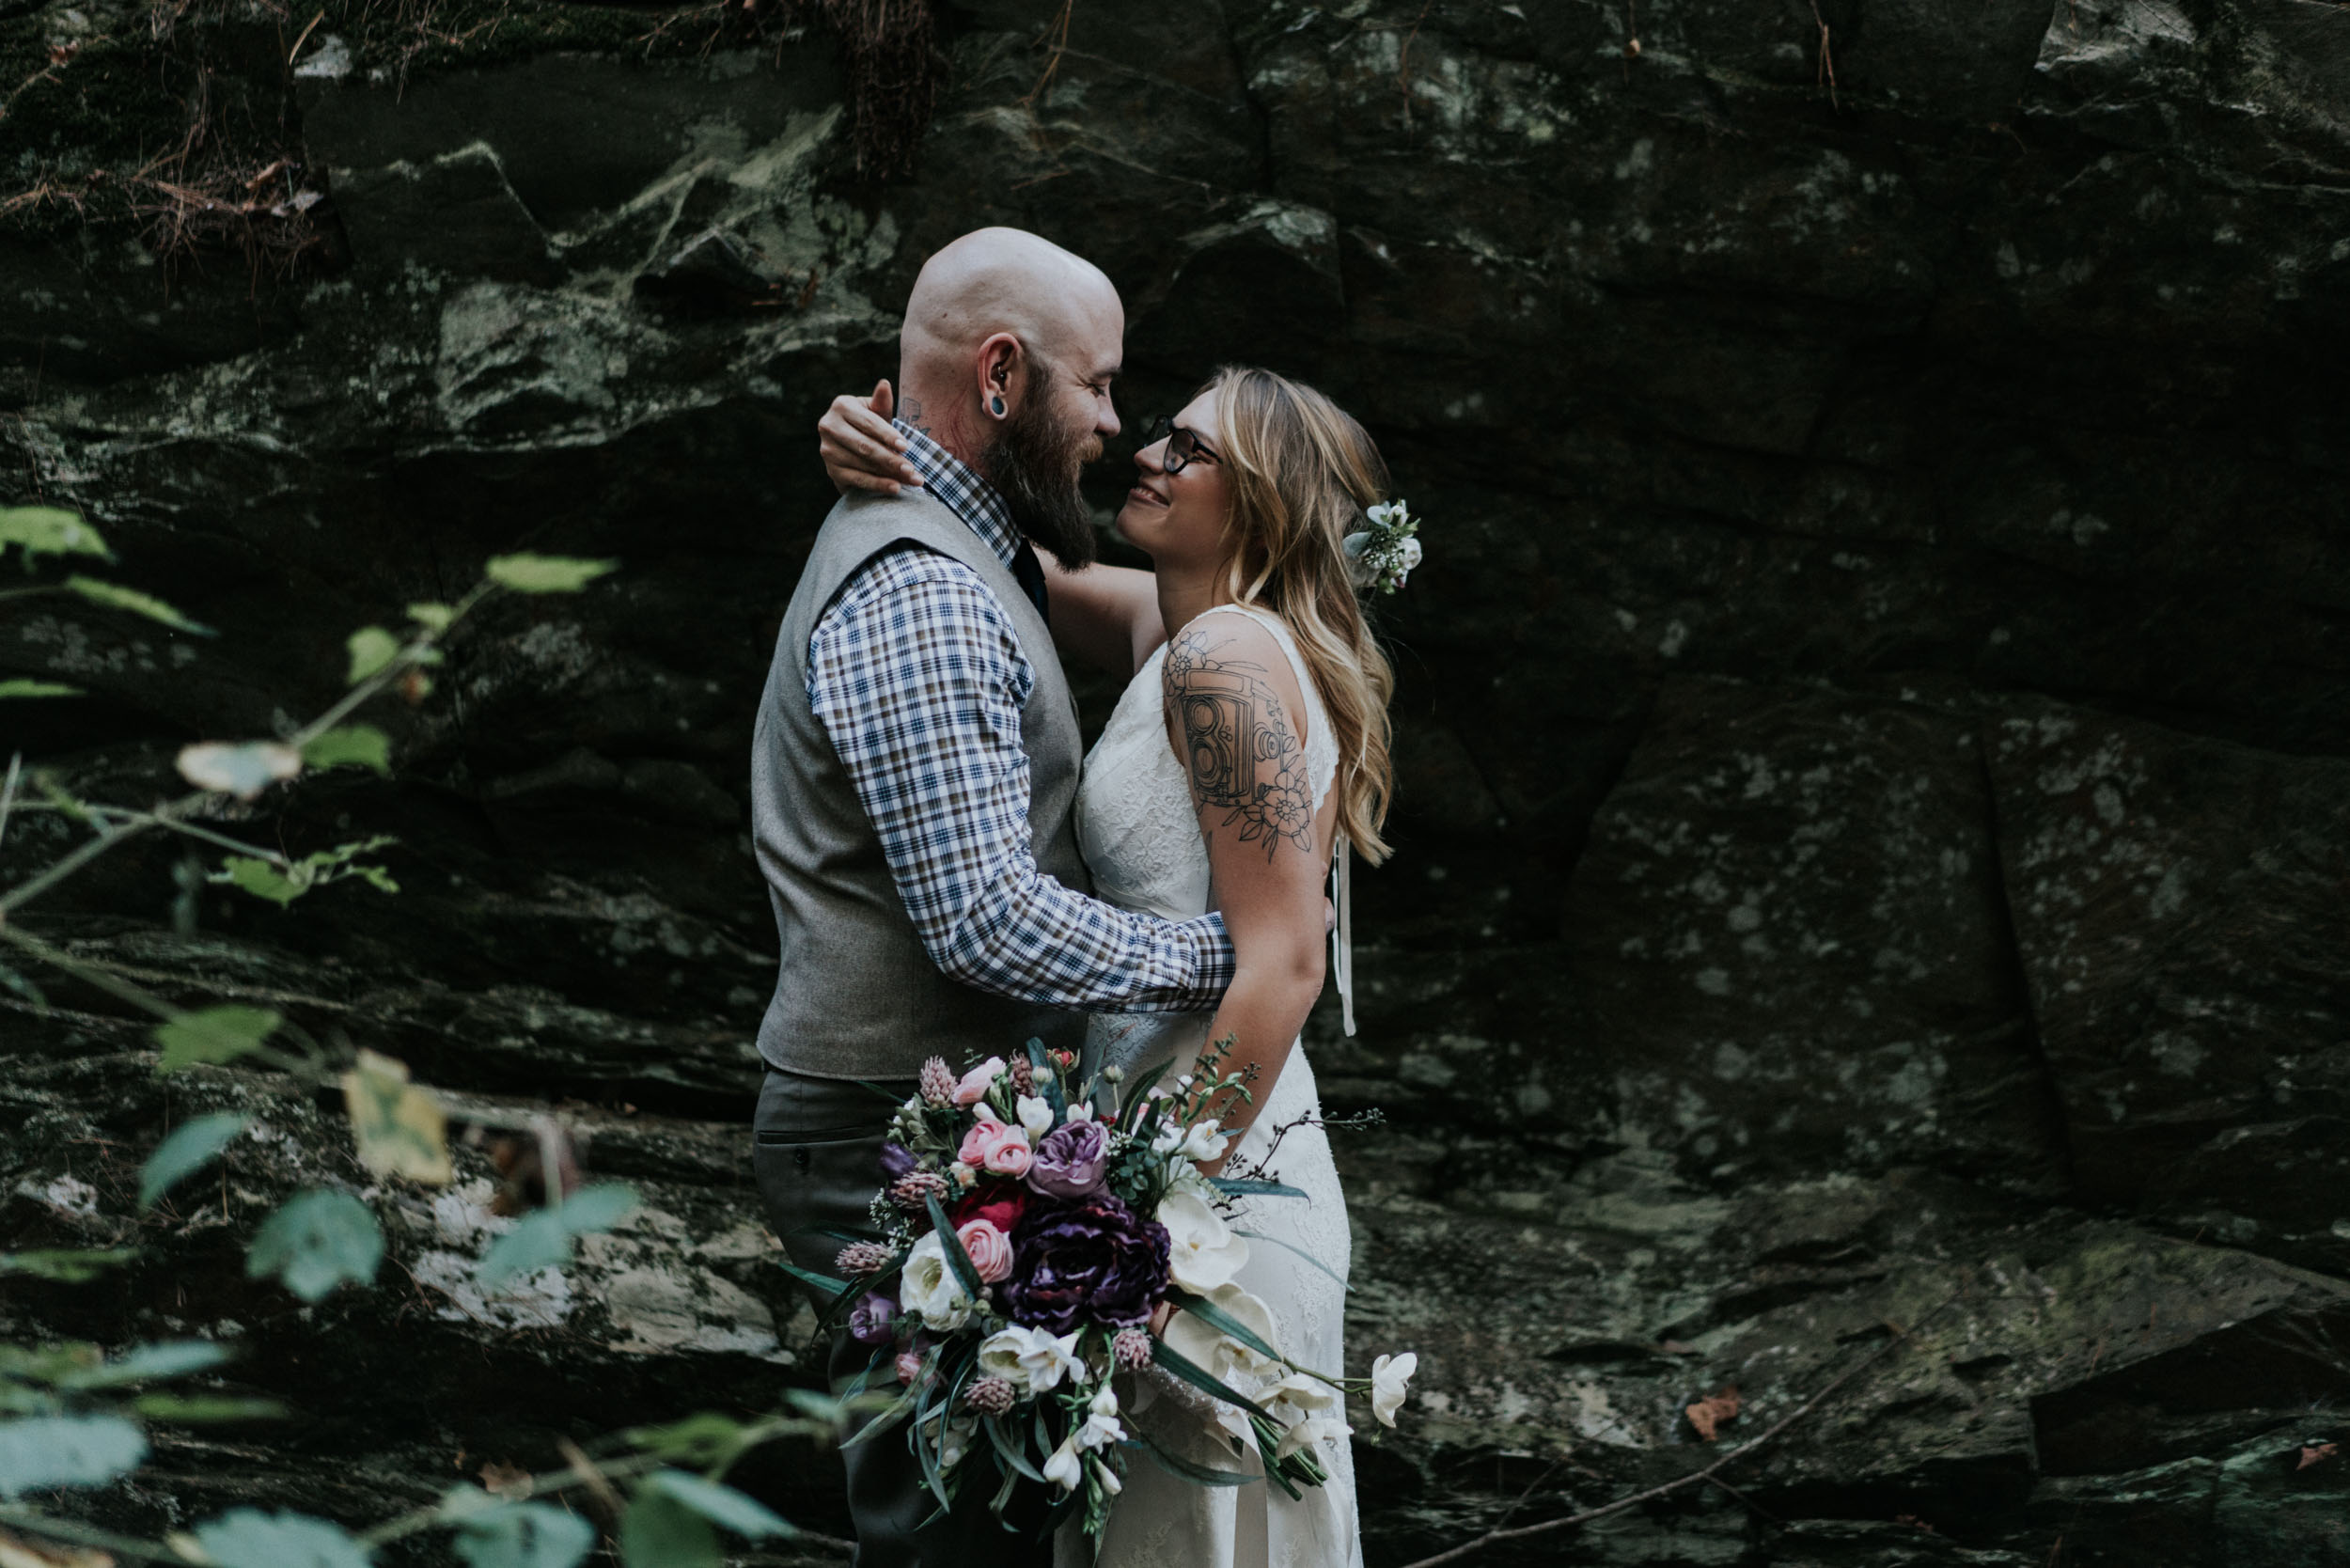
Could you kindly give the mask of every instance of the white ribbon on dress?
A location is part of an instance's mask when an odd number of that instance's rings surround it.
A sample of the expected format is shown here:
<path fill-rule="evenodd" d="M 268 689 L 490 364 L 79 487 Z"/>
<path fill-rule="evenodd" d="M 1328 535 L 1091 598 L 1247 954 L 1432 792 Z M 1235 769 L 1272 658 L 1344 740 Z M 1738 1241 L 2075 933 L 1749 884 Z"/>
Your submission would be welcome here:
<path fill-rule="evenodd" d="M 1354 980 L 1351 931 L 1351 845 L 1347 834 L 1337 833 L 1331 883 L 1336 917 L 1332 931 L 1332 951 L 1331 971 L 1340 998 L 1343 1033 L 1350 1038 L 1356 1034 L 1354 1008 Z"/>

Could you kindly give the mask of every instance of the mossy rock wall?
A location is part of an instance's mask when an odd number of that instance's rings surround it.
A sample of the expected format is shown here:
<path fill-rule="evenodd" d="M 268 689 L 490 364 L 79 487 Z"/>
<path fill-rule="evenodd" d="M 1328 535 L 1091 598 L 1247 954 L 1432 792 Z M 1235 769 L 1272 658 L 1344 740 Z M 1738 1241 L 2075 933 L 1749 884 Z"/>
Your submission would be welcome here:
<path fill-rule="evenodd" d="M 71 681 L 89 698 L 7 709 L 8 739 L 91 792 L 152 798 L 184 740 L 268 733 L 333 698 L 349 630 L 459 591 L 509 549 L 618 557 L 621 572 L 584 597 L 495 605 L 415 711 L 391 706 L 397 779 L 319 778 L 243 825 L 300 848 L 386 831 L 400 895 L 338 885 L 281 912 L 205 895 L 194 936 L 171 933 L 176 850 L 120 855 L 43 905 L 40 930 L 196 994 L 264 999 L 464 1096 L 569 1102 L 650 1208 L 540 1300 L 469 1299 L 457 1262 L 482 1244 L 486 1164 L 442 1198 L 380 1191 L 397 1267 L 312 1313 L 242 1279 L 235 1240 L 297 1181 L 363 1183 L 324 1108 L 233 1069 L 161 1086 L 138 1026 L 67 987 L 45 1017 L 0 994 L 0 1246 L 139 1240 L 146 1262 L 110 1285 L 0 1297 L 10 1332 L 240 1337 L 240 1376 L 297 1404 L 293 1429 L 164 1440 L 159 1468 L 100 1506 L 151 1529 L 254 1497 L 362 1520 L 488 1461 L 551 1464 L 556 1441 L 705 1404 L 759 1406 L 799 1375 L 791 1303 L 748 1188 L 746 1121 L 774 941 L 746 836 L 750 722 L 781 607 L 827 500 L 810 434 L 824 399 L 893 370 L 896 309 L 927 252 L 980 223 L 1027 226 L 1100 260 L 1129 300 L 1129 424 L 1236 358 L 1312 379 L 1367 419 L 1426 526 L 1429 561 L 1383 614 L 1400 666 L 1395 862 L 1358 878 L 1362 1032 L 1308 1034 L 1330 1109 L 1387 1114 L 1339 1143 L 1355 1215 L 1355 1350 L 1418 1349 L 1422 1389 L 1398 1432 L 1358 1443 L 1371 1561 L 1402 1562 L 1493 1523 L 1568 1512 L 1685 1472 L 1709 1454 L 1682 1408 L 1734 1382 L 1754 1434 L 1893 1333 L 1907 1344 L 1731 1481 L 1490 1558 L 1588 1563 L 2319 1565 L 2350 1551 L 2339 1403 L 2350 1390 L 2350 11 L 2290 0 L 1919 0 L 1096 5 L 1035 0 L 939 6 L 948 86 L 911 179 L 861 177 L 836 40 L 778 20 L 510 1 L 166 13 L 105 0 L 0 15 L 0 431 L 11 492 L 86 510 L 139 581 L 224 633 L 199 641 L 57 599 L 0 602 L 0 673 Z M 139 1218 L 129 1172 L 169 1123 L 226 1105 L 261 1119 L 216 1190 Z M 827 1459 L 778 1457 L 748 1482 L 818 1528 L 843 1528 Z M 18 820 L 0 854 L 13 878 L 66 842 L 55 819 Z M 171 180 L 238 203 L 229 218 L 165 207 Z"/>

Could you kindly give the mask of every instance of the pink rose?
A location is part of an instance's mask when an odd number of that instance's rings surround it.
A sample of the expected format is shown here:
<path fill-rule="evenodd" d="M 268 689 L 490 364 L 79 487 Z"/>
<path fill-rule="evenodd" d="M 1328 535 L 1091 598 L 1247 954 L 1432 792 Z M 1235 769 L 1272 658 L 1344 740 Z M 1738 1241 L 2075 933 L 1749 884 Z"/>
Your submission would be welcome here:
<path fill-rule="evenodd" d="M 964 1074 L 953 1092 L 953 1101 L 957 1105 L 971 1106 L 982 1101 L 1005 1068 L 1005 1061 L 1001 1057 L 989 1058 Z"/>
<path fill-rule="evenodd" d="M 895 1368 L 899 1381 L 904 1385 L 911 1385 L 922 1370 L 924 1356 L 916 1350 L 909 1348 L 901 1352 L 896 1357 Z"/>
<path fill-rule="evenodd" d="M 985 1113 L 966 1134 L 958 1151 L 958 1159 L 967 1165 L 1000 1175 L 1018 1177 L 1028 1171 L 1033 1156 L 1024 1129 Z"/>
<path fill-rule="evenodd" d="M 975 1218 L 966 1222 L 957 1230 L 956 1236 L 980 1279 L 986 1283 L 997 1283 L 1009 1278 L 1012 1267 L 1012 1250 L 1010 1239 L 1004 1231 L 987 1220 Z"/>

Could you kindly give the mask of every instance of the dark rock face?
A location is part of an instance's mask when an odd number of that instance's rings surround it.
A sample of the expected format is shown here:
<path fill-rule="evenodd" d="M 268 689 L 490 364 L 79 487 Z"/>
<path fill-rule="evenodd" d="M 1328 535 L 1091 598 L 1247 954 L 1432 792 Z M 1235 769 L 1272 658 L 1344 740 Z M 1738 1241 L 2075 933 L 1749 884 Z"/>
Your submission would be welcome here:
<path fill-rule="evenodd" d="M 428 38 L 338 3 L 296 57 L 265 20 L 187 15 L 167 37 L 118 0 L 0 17 L 8 179 L 62 192 L 0 209 L 0 387 L 13 490 L 86 509 L 140 582 L 226 633 L 198 642 L 58 598 L 0 601 L 0 673 L 72 681 L 91 697 L 0 713 L 8 739 L 89 793 L 149 799 L 186 738 L 269 733 L 334 698 L 349 631 L 463 589 L 488 556 L 519 547 L 620 557 L 622 572 L 585 597 L 494 606 L 415 711 L 385 704 L 398 781 L 311 780 L 241 826 L 304 848 L 386 831 L 401 895 L 337 885 L 281 913 L 202 897 L 196 935 L 167 934 L 177 851 L 127 853 L 39 906 L 43 931 L 196 993 L 263 999 L 464 1095 L 571 1099 L 650 1212 L 534 1302 L 463 1301 L 451 1262 L 481 1243 L 479 1155 L 441 1200 L 390 1192 L 387 1285 L 307 1317 L 241 1279 L 233 1239 L 295 1181 L 363 1182 L 322 1108 L 234 1070 L 159 1085 L 136 1025 L 67 985 L 45 1018 L 0 993 L 0 1247 L 138 1240 L 146 1261 L 100 1293 L 0 1298 L 9 1332 L 241 1335 L 240 1375 L 295 1403 L 300 1428 L 167 1447 L 162 1471 L 101 1505 L 145 1528 L 250 1496 L 358 1518 L 438 1485 L 451 1456 L 551 1464 L 554 1436 L 769 1398 L 796 1370 L 792 1309 L 749 1191 L 744 1132 L 773 940 L 744 835 L 749 725 L 781 606 L 827 498 L 807 434 L 823 398 L 893 369 L 896 308 L 928 251 L 982 222 L 1028 226 L 1101 261 L 1131 310 L 1121 408 L 1136 425 L 1231 357 L 1305 375 L 1363 416 L 1423 517 L 1430 560 L 1382 615 L 1399 654 L 1397 859 L 1359 878 L 1363 1032 L 1308 1035 L 1330 1109 L 1388 1114 L 1340 1141 L 1355 1214 L 1355 1351 L 1418 1348 L 1424 1372 L 1400 1433 L 1357 1441 L 1372 1562 L 1402 1562 L 1494 1524 L 1566 1513 L 1685 1473 L 1709 1455 L 1682 1410 L 1730 1383 L 1747 1402 L 1723 1441 L 1763 1431 L 1892 1334 L 1909 1340 L 1730 1482 L 1487 1557 L 1623 1563 L 2318 1565 L 2350 1541 L 2343 1378 L 2350 754 L 2350 434 L 2337 369 L 2350 342 L 2350 17 L 2290 0 L 1348 5 L 1097 6 L 1008 0 L 940 5 L 954 76 L 912 182 L 855 182 L 841 71 L 822 37 L 719 35 L 700 13 L 445 0 Z M 214 250 L 170 280 L 137 243 L 118 176 L 185 133 L 180 93 L 202 62 L 250 152 L 294 155 L 325 200 L 303 273 L 283 282 Z M 229 1105 L 264 1122 L 214 1196 L 138 1219 L 124 1172 L 180 1117 Z M 839 1522 L 824 1461 L 790 1457 L 752 1481 L 818 1527 Z M 70 841 L 55 818 L 15 821 L 0 855 L 8 881 Z"/>

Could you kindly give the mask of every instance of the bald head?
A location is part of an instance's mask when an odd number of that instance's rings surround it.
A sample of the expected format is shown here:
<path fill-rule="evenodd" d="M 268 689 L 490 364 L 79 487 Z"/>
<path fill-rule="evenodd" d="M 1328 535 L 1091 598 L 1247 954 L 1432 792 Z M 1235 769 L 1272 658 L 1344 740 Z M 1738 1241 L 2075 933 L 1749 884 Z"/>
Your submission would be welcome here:
<path fill-rule="evenodd" d="M 1093 264 L 1034 234 L 1009 227 L 989 227 L 963 235 L 932 257 L 920 272 L 908 303 L 901 333 L 901 371 L 910 380 L 916 371 L 952 368 L 957 375 L 986 340 L 1002 333 L 1017 337 L 1027 351 L 1056 362 L 1083 358 L 1080 349 L 1099 350 L 1105 338 L 1114 357 L 1123 331 L 1122 306 L 1109 279 Z M 1105 368 L 1116 371 L 1115 356 Z"/>

